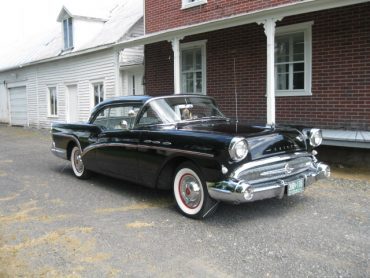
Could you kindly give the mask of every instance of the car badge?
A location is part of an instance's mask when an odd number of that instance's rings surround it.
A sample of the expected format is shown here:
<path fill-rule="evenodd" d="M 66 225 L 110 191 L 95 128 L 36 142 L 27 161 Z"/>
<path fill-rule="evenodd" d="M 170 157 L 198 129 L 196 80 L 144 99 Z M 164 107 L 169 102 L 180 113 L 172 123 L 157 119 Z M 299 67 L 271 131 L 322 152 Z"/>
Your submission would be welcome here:
<path fill-rule="evenodd" d="M 294 169 L 295 168 L 290 167 L 288 163 L 285 165 L 285 172 L 288 174 L 292 173 Z"/>

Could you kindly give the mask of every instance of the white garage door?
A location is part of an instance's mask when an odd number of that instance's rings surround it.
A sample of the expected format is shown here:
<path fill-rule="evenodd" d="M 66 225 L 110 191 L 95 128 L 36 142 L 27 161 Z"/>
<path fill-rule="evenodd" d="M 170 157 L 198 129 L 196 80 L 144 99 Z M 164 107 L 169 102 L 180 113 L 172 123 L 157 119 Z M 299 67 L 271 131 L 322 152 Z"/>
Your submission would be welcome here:
<path fill-rule="evenodd" d="M 9 88 L 10 102 L 10 108 L 11 124 L 14 125 L 18 125 L 25 126 L 28 124 L 27 109 L 27 105 L 26 88 L 27 87 L 23 86 L 21 87 Z"/>

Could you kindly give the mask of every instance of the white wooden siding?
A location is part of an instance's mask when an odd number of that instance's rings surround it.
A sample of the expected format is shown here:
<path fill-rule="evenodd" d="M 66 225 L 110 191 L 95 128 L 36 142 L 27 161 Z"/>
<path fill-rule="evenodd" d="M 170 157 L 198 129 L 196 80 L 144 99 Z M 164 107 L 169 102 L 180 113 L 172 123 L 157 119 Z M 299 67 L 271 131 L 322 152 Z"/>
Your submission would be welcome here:
<path fill-rule="evenodd" d="M 97 81 L 104 81 L 105 98 L 111 98 L 115 96 L 115 58 L 113 49 L 110 49 L 89 54 L 64 59 L 57 61 L 26 67 L 22 69 L 5 72 L 0 73 L 0 82 L 4 81 L 7 83 L 20 81 L 25 81 L 27 90 L 28 121 L 30 126 L 34 127 L 49 128 L 52 121 L 67 121 L 66 95 L 67 91 L 66 85 L 77 85 L 78 95 L 79 121 L 86 121 L 90 115 L 92 99 L 92 89 L 91 84 Z M 58 117 L 48 117 L 47 92 L 49 86 L 57 87 Z M 4 122 L 8 122 L 10 112 L 6 111 L 8 114 Z M 8 95 L 8 90 L 3 88 L 5 95 Z M 2 92 L 0 87 L 0 93 Z"/>
<path fill-rule="evenodd" d="M 92 89 L 91 84 L 97 81 L 104 81 L 105 98 L 111 98 L 115 96 L 115 81 L 114 54 L 113 50 L 95 52 L 94 54 L 84 55 L 73 58 L 65 59 L 39 66 L 38 75 L 39 116 L 41 127 L 48 127 L 52 121 L 66 121 L 67 117 L 66 96 L 67 90 L 66 86 L 71 85 L 77 85 L 78 95 L 79 121 L 87 121 L 91 111 Z M 47 95 L 47 88 L 50 86 L 56 86 L 57 90 L 58 114 L 58 118 L 48 118 Z"/>

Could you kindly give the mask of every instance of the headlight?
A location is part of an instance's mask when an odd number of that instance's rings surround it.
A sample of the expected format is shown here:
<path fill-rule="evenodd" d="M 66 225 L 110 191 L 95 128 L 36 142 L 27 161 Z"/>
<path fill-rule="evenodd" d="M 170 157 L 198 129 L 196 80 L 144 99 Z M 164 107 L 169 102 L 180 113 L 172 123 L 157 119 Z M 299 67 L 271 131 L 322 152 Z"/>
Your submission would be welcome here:
<path fill-rule="evenodd" d="M 239 161 L 243 159 L 247 156 L 248 152 L 248 145 L 246 141 L 243 137 L 234 137 L 231 141 L 229 148 L 229 152 L 231 159 L 235 161 Z"/>
<path fill-rule="evenodd" d="M 323 139 L 322 137 L 322 133 L 320 129 L 311 129 L 310 132 L 309 136 L 310 144 L 311 146 L 316 147 L 320 145 L 321 145 Z"/>

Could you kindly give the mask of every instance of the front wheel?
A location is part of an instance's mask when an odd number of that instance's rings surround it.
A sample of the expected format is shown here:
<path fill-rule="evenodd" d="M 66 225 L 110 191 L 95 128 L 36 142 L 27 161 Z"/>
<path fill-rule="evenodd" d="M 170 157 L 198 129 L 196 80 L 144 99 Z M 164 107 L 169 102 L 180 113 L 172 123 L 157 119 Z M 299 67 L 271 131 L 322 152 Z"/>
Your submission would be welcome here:
<path fill-rule="evenodd" d="M 90 175 L 90 171 L 88 171 L 85 167 L 83 163 L 80 149 L 76 146 L 74 146 L 71 153 L 71 162 L 73 171 L 76 177 L 82 179 L 87 179 Z"/>
<path fill-rule="evenodd" d="M 200 172 L 194 164 L 189 162 L 185 162 L 178 167 L 175 173 L 173 184 L 173 190 L 175 199 L 177 206 L 181 213 L 188 217 L 193 218 L 200 219 L 210 215 L 214 212 L 217 207 L 218 202 L 210 198 L 205 182 Z"/>

